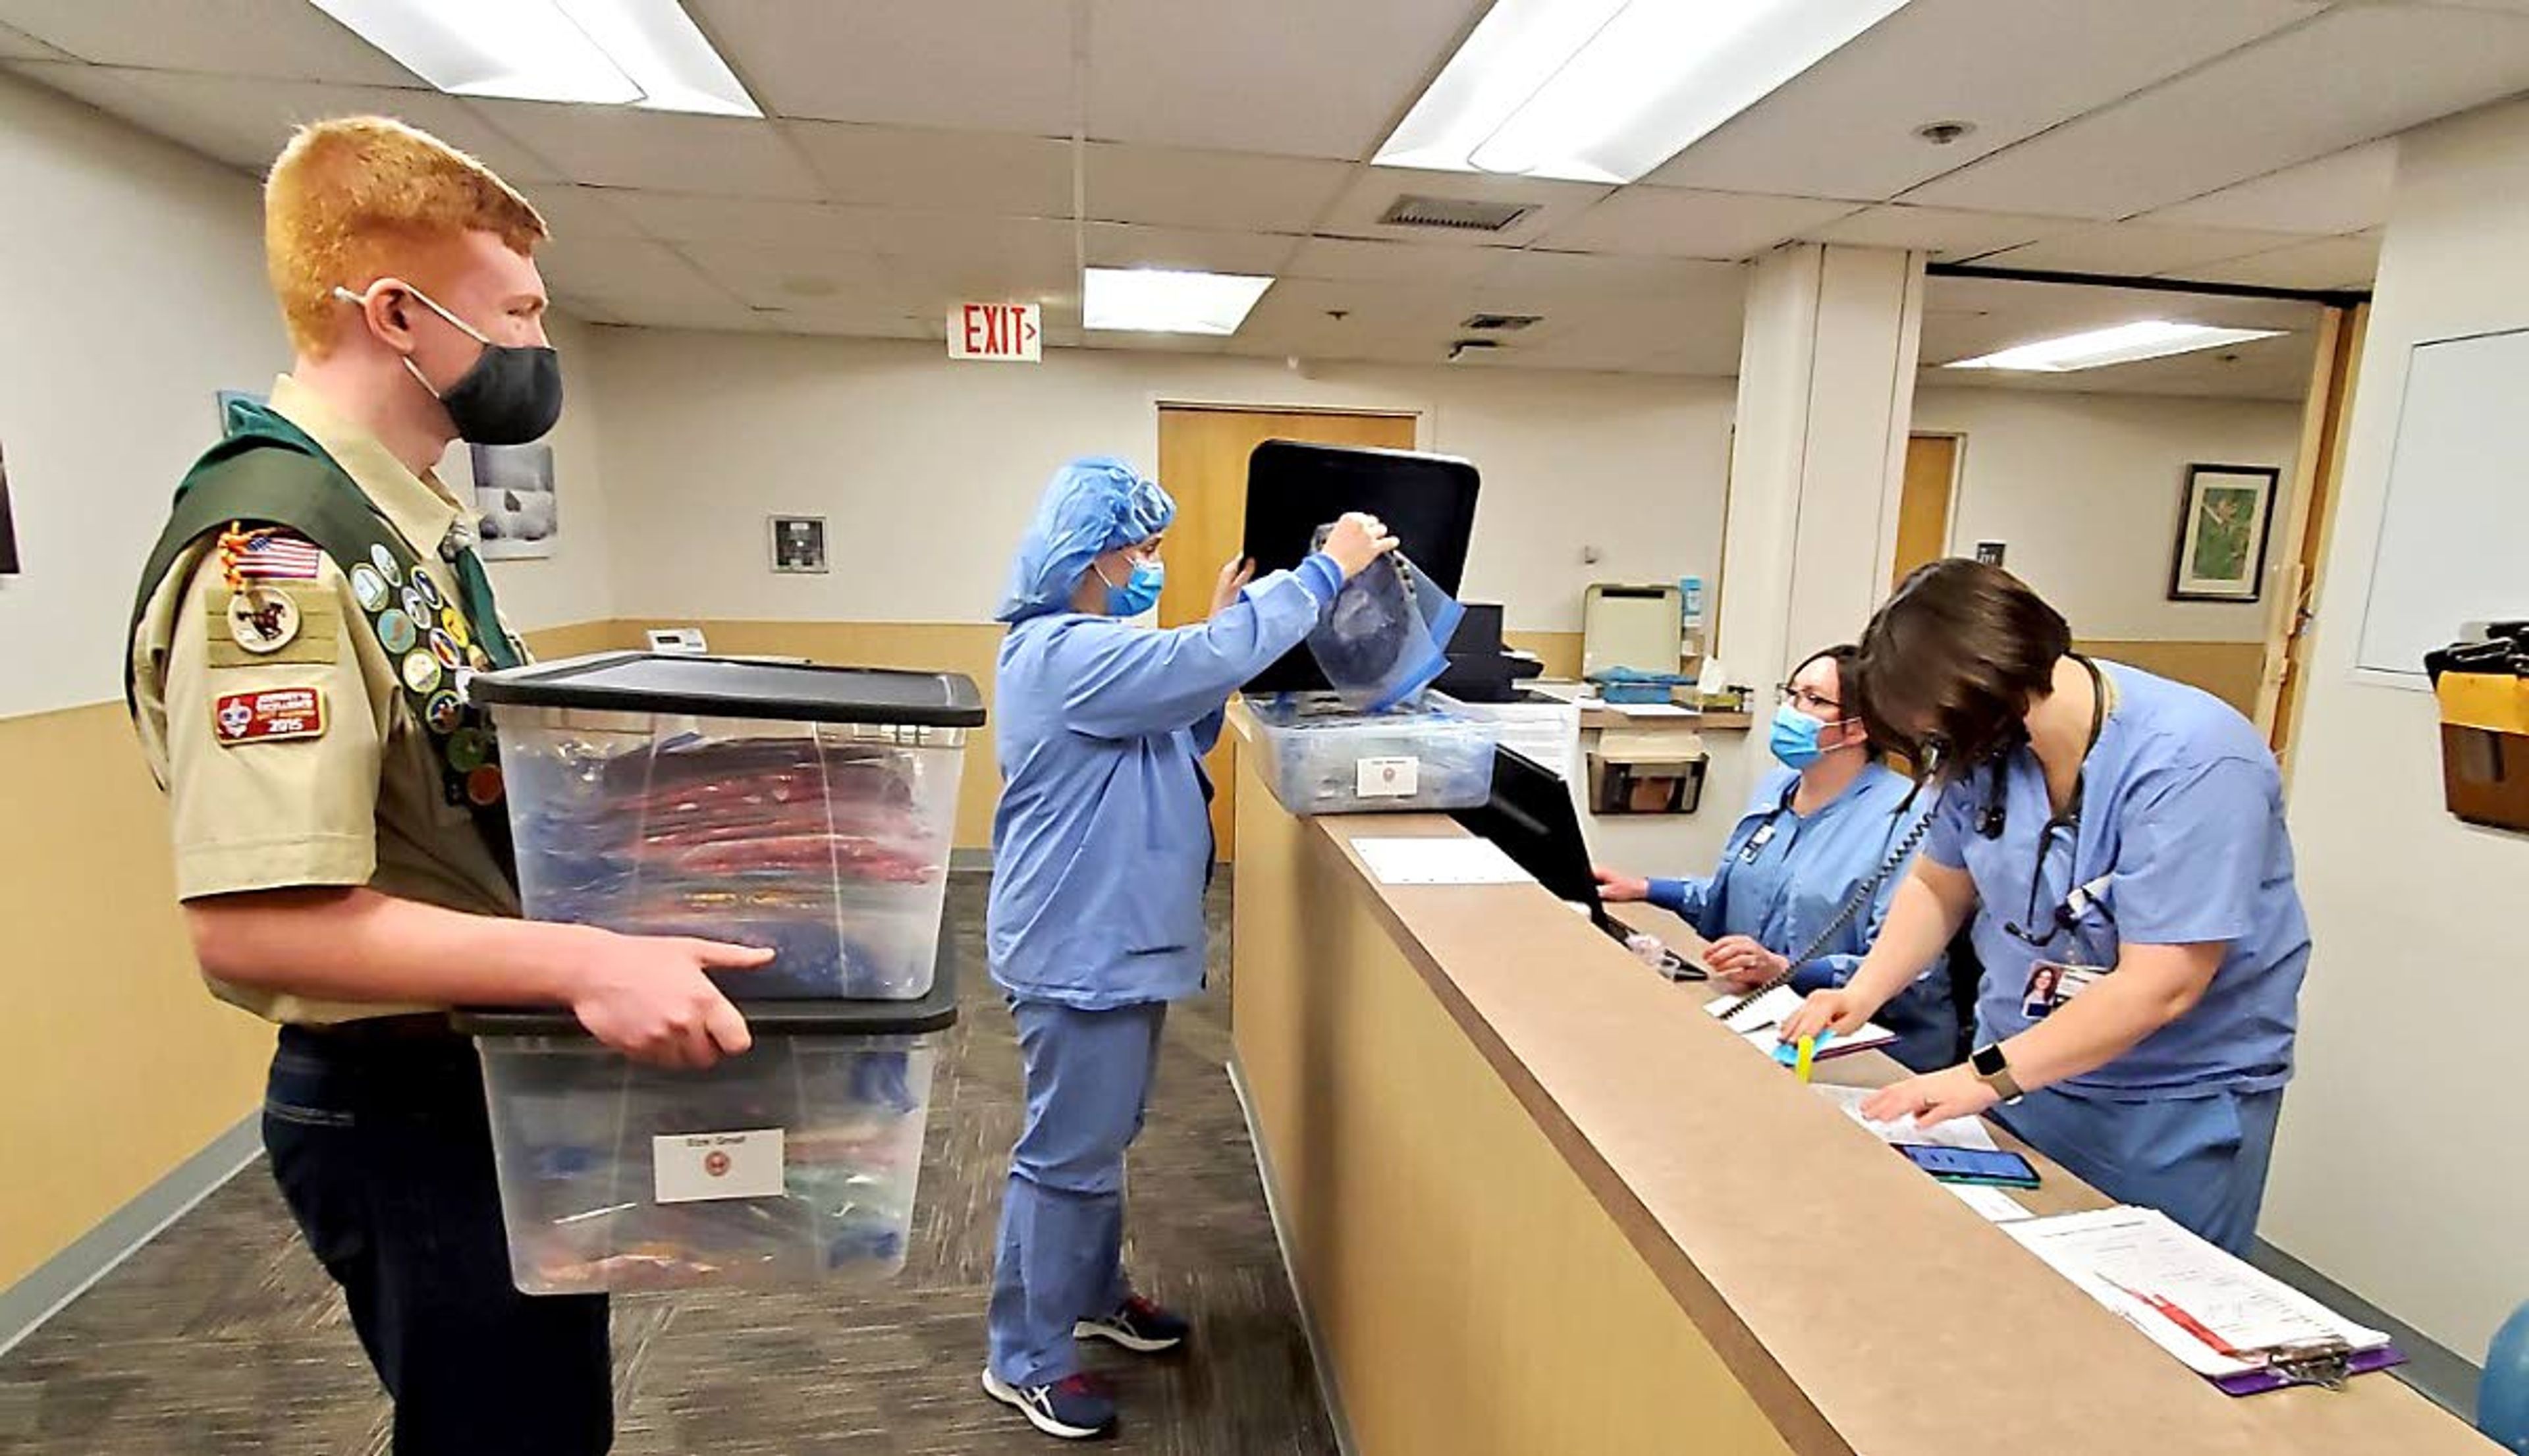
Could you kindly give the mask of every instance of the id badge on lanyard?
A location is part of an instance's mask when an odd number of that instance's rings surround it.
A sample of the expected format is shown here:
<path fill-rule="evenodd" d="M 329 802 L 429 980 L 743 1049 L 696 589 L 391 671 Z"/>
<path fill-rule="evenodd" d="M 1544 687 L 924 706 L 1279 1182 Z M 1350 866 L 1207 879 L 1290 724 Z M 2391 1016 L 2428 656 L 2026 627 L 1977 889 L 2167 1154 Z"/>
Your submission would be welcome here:
<path fill-rule="evenodd" d="M 2039 958 L 2032 961 L 2023 990 L 2022 1014 L 2039 1021 L 2112 972 L 2113 966 Z M 2067 897 L 2058 916 L 2058 933 L 2069 935 L 2078 944 L 2078 924 L 2094 908 L 2103 907 L 2102 896 L 2110 877 L 2105 876 L 2074 889 Z"/>

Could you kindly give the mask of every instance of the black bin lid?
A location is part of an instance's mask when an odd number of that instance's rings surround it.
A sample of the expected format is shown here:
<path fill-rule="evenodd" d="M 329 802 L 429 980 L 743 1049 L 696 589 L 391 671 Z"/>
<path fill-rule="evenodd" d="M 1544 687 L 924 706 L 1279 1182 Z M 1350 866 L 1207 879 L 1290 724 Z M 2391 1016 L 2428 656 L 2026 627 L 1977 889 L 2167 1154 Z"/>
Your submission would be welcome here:
<path fill-rule="evenodd" d="M 919 1000 L 735 1000 L 756 1037 L 911 1035 L 945 1030 L 957 1021 L 957 975 L 951 936 L 942 933 L 931 991 Z M 594 1040 L 567 1008 L 460 1008 L 450 1013 L 451 1029 L 461 1035 L 480 1037 L 559 1037 Z"/>
<path fill-rule="evenodd" d="M 1317 529 L 1348 512 L 1369 512 L 1383 520 L 1418 568 L 1452 596 L 1458 595 L 1471 541 L 1480 478 L 1476 465 L 1462 458 L 1420 453 L 1270 440 L 1259 445 L 1250 456 L 1243 549 L 1261 573 L 1297 566 L 1309 554 Z M 1318 691 L 1329 686 L 1304 643 L 1246 685 L 1249 692 Z"/>
<path fill-rule="evenodd" d="M 675 714 L 768 720 L 954 728 L 983 727 L 987 716 L 975 682 L 963 674 L 753 661 L 729 658 L 623 652 L 592 655 L 472 676 L 469 698 L 483 704 Z"/>

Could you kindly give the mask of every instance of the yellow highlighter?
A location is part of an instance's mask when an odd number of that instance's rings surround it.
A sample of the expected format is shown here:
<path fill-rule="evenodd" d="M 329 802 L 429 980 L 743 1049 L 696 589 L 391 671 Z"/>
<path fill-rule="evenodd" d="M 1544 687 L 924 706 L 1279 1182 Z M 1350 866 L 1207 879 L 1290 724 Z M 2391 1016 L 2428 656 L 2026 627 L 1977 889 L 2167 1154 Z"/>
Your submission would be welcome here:
<path fill-rule="evenodd" d="M 1805 1036 L 1798 1040 L 1795 1066 L 1796 1076 L 1800 1082 L 1805 1084 L 1810 1081 L 1814 1059 L 1816 1041 L 1815 1036 Z"/>

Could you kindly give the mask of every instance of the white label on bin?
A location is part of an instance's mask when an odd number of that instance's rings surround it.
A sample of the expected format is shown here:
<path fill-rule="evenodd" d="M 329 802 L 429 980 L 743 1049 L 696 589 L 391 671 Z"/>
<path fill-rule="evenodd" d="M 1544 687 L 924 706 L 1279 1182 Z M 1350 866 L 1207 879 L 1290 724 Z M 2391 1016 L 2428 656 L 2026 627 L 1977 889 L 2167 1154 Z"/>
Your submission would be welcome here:
<path fill-rule="evenodd" d="M 783 1192 L 784 1135 L 781 1128 L 743 1131 L 654 1136 L 655 1199 L 659 1204 L 780 1196 Z"/>
<path fill-rule="evenodd" d="M 1418 791 L 1419 760 L 1413 756 L 1367 758 L 1357 761 L 1357 798 L 1400 798 L 1413 796 Z"/>

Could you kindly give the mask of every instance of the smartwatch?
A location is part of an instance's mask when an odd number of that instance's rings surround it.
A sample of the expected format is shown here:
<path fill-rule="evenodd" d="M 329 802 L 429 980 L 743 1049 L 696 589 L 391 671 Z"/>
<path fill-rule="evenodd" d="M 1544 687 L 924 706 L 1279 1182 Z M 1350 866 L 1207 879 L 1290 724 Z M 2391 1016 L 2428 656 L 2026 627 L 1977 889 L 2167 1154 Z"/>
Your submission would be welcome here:
<path fill-rule="evenodd" d="M 2023 1098 L 2024 1092 L 2013 1075 L 2007 1057 L 1999 1044 L 1988 1044 L 1974 1050 L 1968 1061 L 1975 1075 L 1994 1090 L 2005 1104 L 2016 1104 Z"/>

